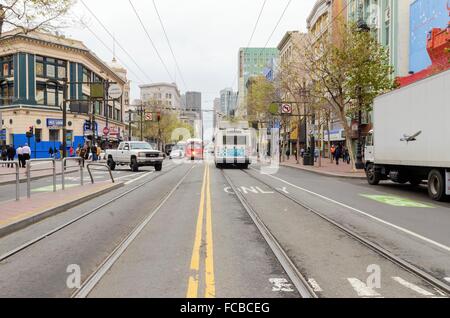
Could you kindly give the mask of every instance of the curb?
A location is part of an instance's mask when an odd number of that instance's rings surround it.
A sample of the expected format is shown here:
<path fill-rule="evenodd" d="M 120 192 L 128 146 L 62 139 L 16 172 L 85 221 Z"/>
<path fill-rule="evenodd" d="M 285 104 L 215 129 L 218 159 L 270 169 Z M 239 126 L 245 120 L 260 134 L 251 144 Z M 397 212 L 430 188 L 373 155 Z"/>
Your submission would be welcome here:
<path fill-rule="evenodd" d="M 357 180 L 366 180 L 366 177 L 364 176 L 359 176 L 343 175 L 335 174 L 327 172 L 312 170 L 308 169 L 304 169 L 300 167 L 296 167 L 288 165 L 280 164 L 280 166 L 281 166 L 292 169 L 299 170 L 303 171 L 317 174 L 328 177 L 335 178 L 339 178 Z"/>
<path fill-rule="evenodd" d="M 69 209 L 73 208 L 91 200 L 106 193 L 123 187 L 125 183 L 117 183 L 111 187 L 102 190 L 97 192 L 92 193 L 84 197 L 78 199 L 50 209 L 44 211 L 36 215 L 20 221 L 13 223 L 2 228 L 0 228 L 0 238 L 2 238 L 17 231 L 21 230 L 29 226 L 39 222 L 43 220 L 61 213 Z"/>

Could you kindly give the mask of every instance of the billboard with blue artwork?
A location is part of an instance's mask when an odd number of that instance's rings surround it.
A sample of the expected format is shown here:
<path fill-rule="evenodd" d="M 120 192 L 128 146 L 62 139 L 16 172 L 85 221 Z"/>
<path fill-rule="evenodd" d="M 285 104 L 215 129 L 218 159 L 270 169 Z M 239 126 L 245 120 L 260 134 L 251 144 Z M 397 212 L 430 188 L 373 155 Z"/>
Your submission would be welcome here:
<path fill-rule="evenodd" d="M 431 65 L 431 61 L 426 49 L 427 37 L 432 28 L 446 28 L 450 19 L 449 15 L 450 11 L 450 0 L 416 0 L 411 4 L 410 19 L 410 28 L 411 32 L 410 39 L 410 71 L 418 72 L 426 68 Z"/>

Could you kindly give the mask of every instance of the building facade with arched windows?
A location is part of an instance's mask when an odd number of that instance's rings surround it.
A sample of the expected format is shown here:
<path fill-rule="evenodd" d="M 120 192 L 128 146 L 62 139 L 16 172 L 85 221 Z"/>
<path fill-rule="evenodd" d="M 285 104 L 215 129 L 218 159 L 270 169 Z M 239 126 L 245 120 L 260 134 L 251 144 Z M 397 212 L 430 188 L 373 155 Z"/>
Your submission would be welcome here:
<path fill-rule="evenodd" d="M 2 143 L 17 147 L 26 143 L 32 148 L 32 158 L 40 158 L 48 156 L 49 148 L 59 149 L 63 140 L 62 130 L 63 126 L 62 115 L 64 96 L 67 102 L 67 131 L 66 140 L 69 149 L 93 140 L 99 145 L 122 140 L 125 130 L 124 118 L 126 99 L 124 94 L 119 99 L 107 101 L 103 98 L 93 100 L 91 96 L 93 83 L 102 83 L 103 93 L 106 97 L 107 86 L 115 83 L 120 86 L 125 94 L 129 94 L 129 83 L 123 74 L 119 74 L 88 49 L 82 42 L 41 32 L 33 32 L 26 34 L 17 34 L 15 30 L 4 34 L 0 40 L 0 109 L 2 120 Z M 27 139 L 26 132 L 33 128 L 34 137 Z M 108 134 L 103 133 L 107 126 Z"/>

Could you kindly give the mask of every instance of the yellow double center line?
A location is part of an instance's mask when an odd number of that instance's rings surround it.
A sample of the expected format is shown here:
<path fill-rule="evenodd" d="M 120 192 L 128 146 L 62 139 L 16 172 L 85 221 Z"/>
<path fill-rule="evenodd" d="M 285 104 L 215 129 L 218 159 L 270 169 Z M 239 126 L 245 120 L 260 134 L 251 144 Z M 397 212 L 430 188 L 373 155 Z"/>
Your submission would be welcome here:
<path fill-rule="evenodd" d="M 200 270 L 200 264 L 202 248 L 203 226 L 205 215 L 205 204 L 206 206 L 206 218 L 205 239 L 204 250 L 206 254 L 205 259 L 205 274 L 204 278 L 205 282 L 205 298 L 214 298 L 216 294 L 215 289 L 214 264 L 213 245 L 212 222 L 211 192 L 210 187 L 210 172 L 209 167 L 206 163 L 204 174 L 200 200 L 194 244 L 190 268 L 191 272 L 188 283 L 187 298 L 197 298 L 199 290 Z"/>

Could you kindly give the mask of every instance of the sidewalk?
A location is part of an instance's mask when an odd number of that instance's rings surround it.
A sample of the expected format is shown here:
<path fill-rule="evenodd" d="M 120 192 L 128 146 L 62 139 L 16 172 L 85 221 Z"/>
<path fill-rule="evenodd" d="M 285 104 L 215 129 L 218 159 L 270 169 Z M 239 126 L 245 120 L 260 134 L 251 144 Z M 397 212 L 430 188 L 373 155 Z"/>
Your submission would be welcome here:
<path fill-rule="evenodd" d="M 330 162 L 330 159 L 326 158 L 322 158 L 322 167 L 318 168 L 318 162 L 316 162 L 314 167 L 310 166 L 303 166 L 303 161 L 299 166 L 296 162 L 295 157 L 291 156 L 290 160 L 285 162 L 281 162 L 280 165 L 283 166 L 302 170 L 316 173 L 327 176 L 336 177 L 358 179 L 366 179 L 366 175 L 364 171 L 360 171 L 356 172 L 351 171 L 351 165 L 349 165 L 340 161 L 339 165 Z"/>
<path fill-rule="evenodd" d="M 33 194 L 31 199 L 23 198 L 19 201 L 7 201 L 1 203 L 0 216 L 0 237 L 2 237 L 24 228 L 30 225 L 79 205 L 103 194 L 122 187 L 124 183 L 120 183 L 102 182 L 104 183 L 92 184 L 70 188 L 70 190 L 47 193 Z"/>

